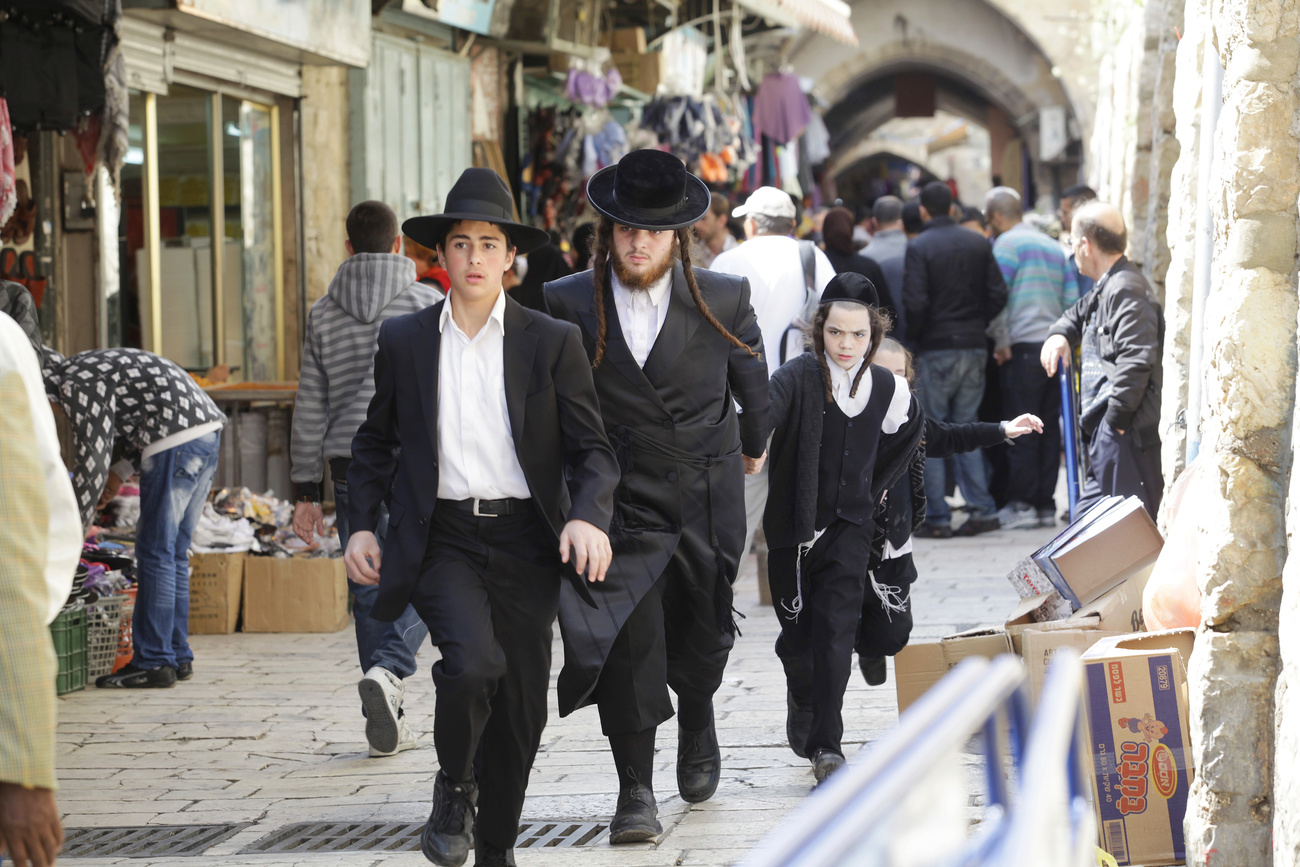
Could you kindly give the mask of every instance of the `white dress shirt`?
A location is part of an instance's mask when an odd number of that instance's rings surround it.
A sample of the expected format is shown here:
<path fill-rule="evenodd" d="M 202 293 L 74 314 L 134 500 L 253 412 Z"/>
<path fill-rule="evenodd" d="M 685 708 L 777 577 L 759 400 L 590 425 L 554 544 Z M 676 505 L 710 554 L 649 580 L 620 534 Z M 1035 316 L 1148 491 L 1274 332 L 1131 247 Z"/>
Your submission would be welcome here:
<path fill-rule="evenodd" d="M 504 378 L 505 292 L 500 292 L 486 323 L 471 340 L 452 319 L 452 297 L 448 296 L 439 320 L 440 334 L 437 443 L 439 466 L 438 498 L 451 500 L 516 498 L 525 499 L 532 497 L 516 452 L 507 409 Z"/>
<path fill-rule="evenodd" d="M 624 286 L 614 274 L 613 279 L 613 295 L 621 329 L 628 347 L 639 366 L 643 367 L 665 322 L 670 301 L 668 292 L 673 278 L 673 271 L 671 268 L 660 280 L 646 290 L 631 290 Z"/>
<path fill-rule="evenodd" d="M 839 367 L 827 352 L 826 359 L 831 374 L 832 393 L 839 408 L 850 418 L 859 416 L 869 402 L 873 388 L 873 378 L 868 370 L 859 383 L 856 395 L 850 396 L 853 380 L 864 363 L 865 359 L 847 371 Z M 894 373 L 895 385 L 894 393 L 882 424 L 882 434 L 895 434 L 902 425 L 907 422 L 911 396 L 907 381 Z"/>

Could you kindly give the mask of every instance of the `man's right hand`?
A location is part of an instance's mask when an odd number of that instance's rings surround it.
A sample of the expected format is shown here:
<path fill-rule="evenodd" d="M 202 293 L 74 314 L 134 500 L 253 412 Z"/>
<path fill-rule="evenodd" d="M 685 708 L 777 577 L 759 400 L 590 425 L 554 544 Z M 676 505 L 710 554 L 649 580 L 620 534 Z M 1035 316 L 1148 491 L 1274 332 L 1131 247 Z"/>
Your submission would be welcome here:
<path fill-rule="evenodd" d="M 292 524 L 295 533 L 304 543 L 313 544 L 317 534 L 323 536 L 327 533 L 323 521 L 323 511 L 319 503 L 309 502 L 298 502 L 295 506 Z"/>
<path fill-rule="evenodd" d="M 1055 376 L 1059 365 L 1068 367 L 1070 362 L 1071 348 L 1068 340 L 1063 335 L 1052 335 L 1044 342 L 1040 356 L 1040 360 L 1044 369 L 1049 376 Z"/>
<path fill-rule="evenodd" d="M 380 579 L 381 553 L 377 538 L 374 533 L 367 531 L 359 531 L 351 534 L 344 558 L 347 575 L 354 582 L 365 585 L 377 585 Z"/>
<path fill-rule="evenodd" d="M 41 788 L 29 789 L 13 783 L 0 783 L 0 855 L 7 854 L 16 867 L 48 867 L 55 863 L 55 859 L 62 847 L 64 836 L 53 791 Z"/>

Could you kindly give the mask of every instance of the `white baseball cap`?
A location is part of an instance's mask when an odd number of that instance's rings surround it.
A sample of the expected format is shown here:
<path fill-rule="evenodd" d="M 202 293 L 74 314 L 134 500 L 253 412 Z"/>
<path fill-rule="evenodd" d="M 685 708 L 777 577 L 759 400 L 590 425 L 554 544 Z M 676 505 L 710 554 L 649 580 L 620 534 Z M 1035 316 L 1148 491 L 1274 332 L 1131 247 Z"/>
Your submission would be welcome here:
<path fill-rule="evenodd" d="M 796 215 L 795 204 L 788 194 L 776 188 L 769 186 L 763 186 L 754 191 L 748 198 L 745 203 L 732 211 L 732 216 L 737 218 L 755 214 L 778 218 L 794 219 Z"/>

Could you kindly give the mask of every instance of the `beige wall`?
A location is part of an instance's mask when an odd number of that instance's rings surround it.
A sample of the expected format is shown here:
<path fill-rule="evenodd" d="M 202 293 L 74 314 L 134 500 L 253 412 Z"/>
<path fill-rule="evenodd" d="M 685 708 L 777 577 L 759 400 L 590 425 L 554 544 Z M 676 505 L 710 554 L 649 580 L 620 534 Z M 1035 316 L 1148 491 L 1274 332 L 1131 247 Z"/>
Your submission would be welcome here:
<path fill-rule="evenodd" d="M 348 69 L 336 66 L 304 66 L 301 109 L 304 259 L 306 303 L 308 307 L 324 295 L 339 263 L 347 256 L 344 244 L 346 239 L 345 220 L 351 203 L 348 122 Z"/>

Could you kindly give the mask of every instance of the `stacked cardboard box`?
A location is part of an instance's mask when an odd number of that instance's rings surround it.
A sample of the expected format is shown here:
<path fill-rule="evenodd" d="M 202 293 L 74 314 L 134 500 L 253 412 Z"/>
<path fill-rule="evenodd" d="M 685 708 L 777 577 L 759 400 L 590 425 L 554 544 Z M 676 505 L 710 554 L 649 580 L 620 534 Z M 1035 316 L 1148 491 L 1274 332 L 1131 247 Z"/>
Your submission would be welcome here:
<path fill-rule="evenodd" d="M 626 86 L 646 94 L 654 95 L 665 73 L 666 55 L 658 51 L 646 53 L 633 51 L 616 51 L 612 52 L 612 60 L 617 67 Z"/>

